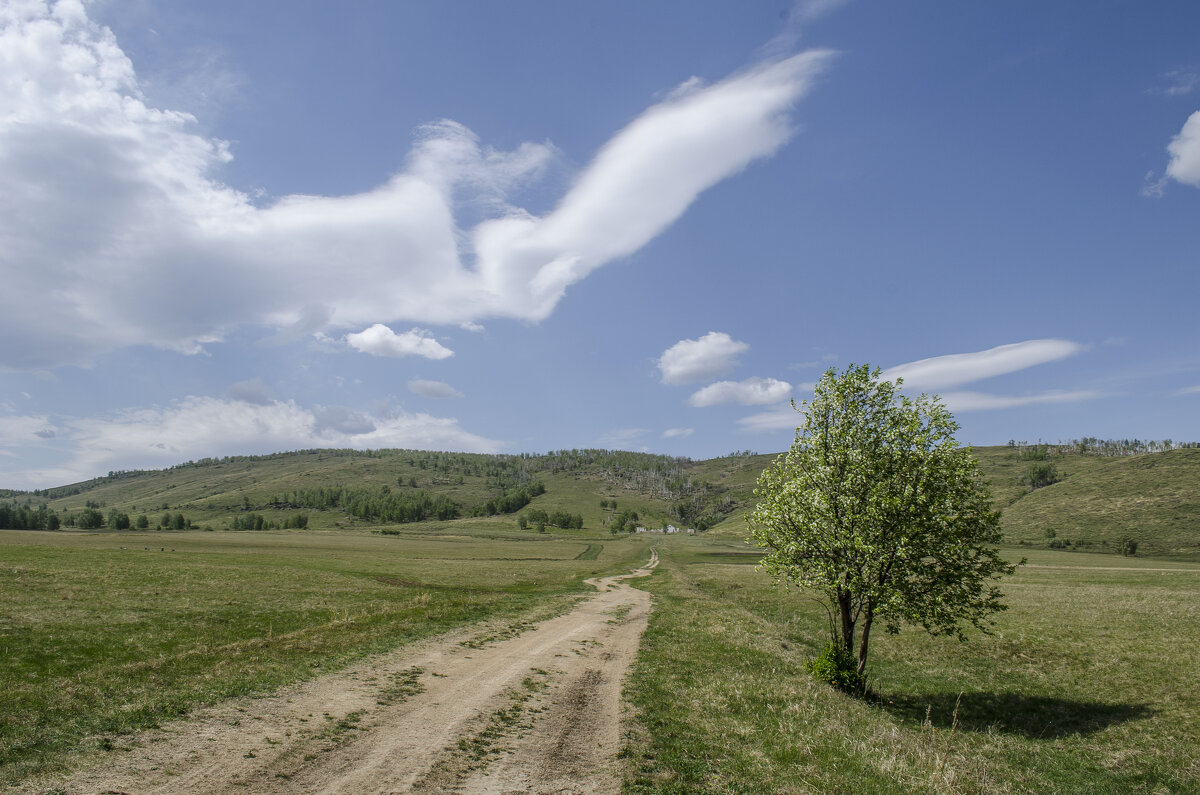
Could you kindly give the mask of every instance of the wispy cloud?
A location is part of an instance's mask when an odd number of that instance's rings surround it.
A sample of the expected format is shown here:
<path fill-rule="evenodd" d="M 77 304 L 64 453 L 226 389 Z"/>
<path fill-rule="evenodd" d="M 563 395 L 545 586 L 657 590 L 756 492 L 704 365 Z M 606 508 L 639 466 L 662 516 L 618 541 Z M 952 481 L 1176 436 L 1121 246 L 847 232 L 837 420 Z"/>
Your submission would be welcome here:
<path fill-rule="evenodd" d="M 790 383 L 772 378 L 764 379 L 756 376 L 739 382 L 729 381 L 720 381 L 704 387 L 693 394 L 689 399 L 689 404 L 696 407 L 704 407 L 734 403 L 745 405 L 763 405 L 778 402 L 785 399 L 790 395 L 793 388 Z"/>
<path fill-rule="evenodd" d="M 792 109 L 829 62 L 830 53 L 813 51 L 761 63 L 722 80 L 667 98 L 645 111 L 604 145 L 551 212 L 537 217 L 516 204 L 520 192 L 562 156 L 550 143 L 524 143 L 507 152 L 488 147 L 463 125 L 447 120 L 423 127 L 402 169 L 375 189 L 351 196 L 290 195 L 265 206 L 219 181 L 220 168 L 233 157 L 230 144 L 198 134 L 193 116 L 148 105 L 131 62 L 110 31 L 89 20 L 83 3 L 7 5 L 0 24 L 0 202 L 0 218 L 0 366 L 29 369 L 87 360 L 99 352 L 145 344 L 192 353 L 241 324 L 264 324 L 283 330 L 276 342 L 326 326 L 341 331 L 399 323 L 475 325 L 489 316 L 539 321 L 551 313 L 567 288 L 607 262 L 634 253 L 673 223 L 701 193 L 782 147 L 793 134 Z M 486 219 L 466 230 L 455 225 L 465 208 Z M 24 296 L 51 294 L 55 301 L 30 302 Z"/>
<path fill-rule="evenodd" d="M 1029 367 L 1062 359 L 1082 352 L 1086 347 L 1075 342 L 1055 339 L 1041 339 L 1003 345 L 983 351 L 938 356 L 894 366 L 883 371 L 882 378 L 889 380 L 904 378 L 904 387 L 910 390 L 935 390 L 959 385 L 1018 371 Z"/>
<path fill-rule="evenodd" d="M 698 339 L 684 339 L 671 346 L 661 356 L 658 363 L 663 383 L 677 385 L 705 380 L 728 372 L 738 365 L 737 356 L 749 350 L 750 346 L 746 343 L 734 340 L 728 333 L 711 331 Z"/>
<path fill-rule="evenodd" d="M 619 449 L 631 449 L 650 432 L 649 429 L 634 427 L 611 430 L 602 436 L 600 442 L 603 447 Z M 644 445 L 638 445 L 638 449 L 642 450 L 646 449 Z"/>
<path fill-rule="evenodd" d="M 1172 395 L 1177 397 L 1193 395 L 1200 395 L 1200 385 L 1196 385 L 1179 389 L 1172 393 Z"/>
<path fill-rule="evenodd" d="M 761 412 L 739 419 L 736 423 L 744 430 L 755 432 L 769 432 L 787 429 L 792 430 L 797 428 L 802 423 L 803 416 L 788 403 L 767 411 Z"/>
<path fill-rule="evenodd" d="M 1200 73 L 1192 69 L 1175 69 L 1162 74 L 1160 85 L 1150 89 L 1150 93 L 1160 94 L 1168 96 L 1180 96 L 1188 94 L 1200 86 Z"/>
<path fill-rule="evenodd" d="M 411 392 L 428 398 L 439 399 L 463 398 L 463 394 L 449 384 L 439 381 L 419 379 L 413 379 L 408 382 L 408 387 Z"/>
<path fill-rule="evenodd" d="M 233 383 L 228 389 L 226 393 L 229 398 L 236 401 L 263 406 L 271 404 L 273 400 L 267 387 L 260 378 Z"/>
<path fill-rule="evenodd" d="M 453 356 L 453 351 L 443 346 L 427 331 L 415 328 L 399 335 L 383 324 L 376 324 L 363 331 L 346 335 L 346 342 L 355 350 L 377 356 L 400 357 L 414 355 L 436 360 L 444 359 Z"/>
<path fill-rule="evenodd" d="M 694 433 L 694 429 L 689 427 L 690 428 L 671 428 L 664 431 L 663 430 L 662 437 L 666 439 L 675 438 L 685 438 L 692 435 Z"/>
<path fill-rule="evenodd" d="M 1030 395 L 1006 396 L 967 391 L 945 393 L 940 396 L 947 407 L 956 412 L 1006 409 L 1039 404 L 1075 403 L 1102 397 L 1099 392 L 1088 390 L 1075 390 L 1073 391 L 1053 391 Z"/>
<path fill-rule="evenodd" d="M 398 411 L 375 417 L 338 405 L 306 409 L 289 400 L 264 403 L 193 396 L 168 407 L 132 409 L 103 417 L 63 420 L 57 425 L 55 443 L 70 457 L 66 464 L 52 469 L 0 471 L 0 477 L 7 486 L 31 488 L 59 485 L 84 479 L 112 470 L 166 466 L 197 458 L 244 454 L 257 454 L 317 447 L 447 449 L 490 453 L 499 451 L 502 443 L 464 431 L 456 419 Z M 0 417 L 0 445 L 13 446 L 29 443 L 37 431 L 50 426 L 40 417 Z"/>

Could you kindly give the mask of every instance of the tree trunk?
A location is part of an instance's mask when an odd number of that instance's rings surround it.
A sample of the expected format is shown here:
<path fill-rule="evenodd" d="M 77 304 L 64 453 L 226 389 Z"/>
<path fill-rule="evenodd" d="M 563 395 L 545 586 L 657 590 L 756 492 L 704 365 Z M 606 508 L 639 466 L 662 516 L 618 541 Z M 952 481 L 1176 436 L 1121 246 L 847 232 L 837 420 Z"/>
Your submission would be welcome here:
<path fill-rule="evenodd" d="M 839 591 L 838 599 L 841 621 L 841 637 L 842 643 L 848 654 L 853 654 L 854 648 L 854 633 L 855 623 L 852 612 L 852 601 L 851 594 L 847 591 Z"/>
<path fill-rule="evenodd" d="M 864 675 L 868 651 L 869 637 L 873 620 L 873 612 L 868 605 L 864 620 L 864 624 L 862 629 L 861 642 L 859 646 L 857 670 L 860 676 Z"/>

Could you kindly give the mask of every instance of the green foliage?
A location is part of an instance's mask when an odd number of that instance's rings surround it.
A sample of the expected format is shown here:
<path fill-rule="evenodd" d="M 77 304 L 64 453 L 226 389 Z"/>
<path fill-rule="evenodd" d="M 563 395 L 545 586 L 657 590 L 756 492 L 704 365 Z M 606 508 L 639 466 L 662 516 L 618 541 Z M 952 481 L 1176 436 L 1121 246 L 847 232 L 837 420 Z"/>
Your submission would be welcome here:
<path fill-rule="evenodd" d="M 20 505 L 14 501 L 9 503 L 0 503 L 0 529 L 51 530 L 57 530 L 60 526 L 60 519 L 44 503 L 34 508 L 28 502 L 24 505 Z"/>
<path fill-rule="evenodd" d="M 107 528 L 115 530 L 125 530 L 130 528 L 131 524 L 130 517 L 125 513 L 114 508 L 109 511 L 106 522 Z"/>
<path fill-rule="evenodd" d="M 845 692 L 853 694 L 862 694 L 866 688 L 866 677 L 858 671 L 857 662 L 852 652 L 841 644 L 829 642 L 817 657 L 806 662 L 803 667 L 817 678 Z"/>
<path fill-rule="evenodd" d="M 610 524 L 610 529 L 612 533 L 627 532 L 634 532 L 640 517 L 636 511 L 625 510 L 613 518 Z"/>
<path fill-rule="evenodd" d="M 321 486 L 294 490 L 286 495 L 274 497 L 271 501 L 274 506 L 326 510 L 339 510 L 364 520 L 386 523 L 408 523 L 431 519 L 446 520 L 458 518 L 462 506 L 444 494 L 431 495 L 423 490 L 395 495 L 388 486 L 363 487 Z"/>
<path fill-rule="evenodd" d="M 813 401 L 800 407 L 804 417 L 791 449 L 762 473 L 756 493 L 762 500 L 750 517 L 754 541 L 768 550 L 761 564 L 774 578 L 817 590 L 830 611 L 831 636 L 849 652 L 855 650 L 855 628 L 861 626 L 857 666 L 860 674 L 865 670 L 870 630 L 878 619 L 889 633 L 899 632 L 901 623 L 917 624 L 932 633 L 964 637 L 962 623 L 985 629 L 991 614 L 1004 609 L 992 578 L 1014 571 L 994 547 L 1001 540 L 998 514 L 991 509 L 989 492 L 969 451 L 958 446 L 953 435 L 959 426 L 936 397 L 909 398 L 865 365 L 826 372 L 815 388 Z"/>
<path fill-rule="evenodd" d="M 105 520 L 103 514 L 94 508 L 88 507 L 75 516 L 75 523 L 78 528 L 83 529 L 97 529 L 103 527 Z"/>
<path fill-rule="evenodd" d="M 545 486 L 539 480 L 526 485 L 506 490 L 498 497 L 492 499 L 476 511 L 475 516 L 488 516 L 514 513 L 527 505 L 536 497 L 545 493 Z"/>
<path fill-rule="evenodd" d="M 1046 462 L 1036 462 L 1029 465 L 1021 482 L 1033 489 L 1041 488 L 1054 484 L 1060 480 L 1057 469 L 1054 463 Z"/>
<path fill-rule="evenodd" d="M 561 510 L 556 510 L 549 512 L 535 507 L 524 514 L 526 522 L 535 524 L 539 532 L 543 532 L 546 525 L 554 526 L 563 529 L 583 529 L 583 517 L 579 514 L 574 514 Z"/>
<path fill-rule="evenodd" d="M 1122 555 L 1128 557 L 1135 556 L 1138 548 L 1138 542 L 1134 539 L 1130 537 L 1126 537 L 1121 540 L 1119 548 Z"/>

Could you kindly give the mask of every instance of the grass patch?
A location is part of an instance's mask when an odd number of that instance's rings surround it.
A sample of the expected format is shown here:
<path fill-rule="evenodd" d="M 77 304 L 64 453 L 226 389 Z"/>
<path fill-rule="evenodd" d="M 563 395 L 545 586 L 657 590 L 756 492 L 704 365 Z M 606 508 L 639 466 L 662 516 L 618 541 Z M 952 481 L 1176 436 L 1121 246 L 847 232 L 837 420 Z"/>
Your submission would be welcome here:
<path fill-rule="evenodd" d="M 632 568 L 645 557 L 644 543 L 636 539 L 608 544 L 597 560 L 575 561 L 579 542 L 549 535 L 516 540 L 487 538 L 459 525 L 453 535 L 435 535 L 418 526 L 398 537 L 315 533 L 174 533 L 165 551 L 145 549 L 144 535 L 0 532 L 0 766 L 0 784 L 13 785 L 32 776 L 63 772 L 74 754 L 119 746 L 120 738 L 186 714 L 195 707 L 232 697 L 266 692 L 340 668 L 356 659 L 479 620 L 511 620 L 538 609 L 557 611 L 576 594 L 591 590 L 582 579 Z"/>
<path fill-rule="evenodd" d="M 1064 793 L 1189 792 L 1200 791 L 1200 697 L 1193 685 L 1200 672 L 1200 566 L 1139 560 L 1123 567 L 1121 557 L 1030 551 L 1031 564 L 1006 584 L 1010 610 L 1001 615 L 995 636 L 973 634 L 965 644 L 914 630 L 873 638 L 869 682 L 880 698 L 869 703 L 814 680 L 802 668 L 826 643 L 825 612 L 794 589 L 776 588 L 755 567 L 712 563 L 702 540 L 674 539 L 659 548 L 661 563 L 652 578 L 638 583 L 654 593 L 655 607 L 627 692 L 638 712 L 622 753 L 631 761 L 625 791 L 631 793 L 802 792 L 906 793 L 915 792 Z"/>
<path fill-rule="evenodd" d="M 584 551 L 578 554 L 575 559 L 578 560 L 594 560 L 598 558 L 600 553 L 603 549 L 603 544 L 590 543 Z"/>

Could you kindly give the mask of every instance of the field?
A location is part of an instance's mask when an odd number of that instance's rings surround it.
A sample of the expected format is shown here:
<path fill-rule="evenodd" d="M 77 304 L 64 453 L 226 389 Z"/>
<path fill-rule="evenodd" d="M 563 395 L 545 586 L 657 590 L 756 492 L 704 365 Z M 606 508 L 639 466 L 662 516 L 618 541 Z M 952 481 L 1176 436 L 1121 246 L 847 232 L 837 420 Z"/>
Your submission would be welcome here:
<path fill-rule="evenodd" d="M 1002 518 L 1009 556 L 1030 559 L 1004 586 L 1011 609 L 998 617 L 995 635 L 973 634 L 965 644 L 912 631 L 872 637 L 870 700 L 851 699 L 813 680 L 802 668 L 826 640 L 826 613 L 802 593 L 773 586 L 754 566 L 745 521 L 757 475 L 774 456 L 741 454 L 700 462 L 610 451 L 565 451 L 544 456 L 476 456 L 446 453 L 317 451 L 203 462 L 160 472 L 125 473 L 14 499 L 65 517 L 91 506 L 150 516 L 152 529 L 136 532 L 0 532 L 0 783 L 27 787 L 99 754 L 127 752 L 140 732 L 234 697 L 271 693 L 292 682 L 311 681 L 439 633 L 489 621 L 505 637 L 523 634 L 534 621 L 564 612 L 590 591 L 584 578 L 632 571 L 657 547 L 662 565 L 636 586 L 653 593 L 653 612 L 625 694 L 632 705 L 623 754 L 627 792 L 1200 792 L 1200 579 L 1200 449 L 1117 457 L 1050 453 L 1059 480 L 1036 490 L 1024 482 L 1032 462 L 1021 451 L 999 446 L 977 451 Z M 341 485 L 446 495 L 460 506 L 462 519 L 382 526 L 337 509 L 310 511 L 307 530 L 227 531 L 240 518 L 258 512 L 275 521 L 296 511 L 285 503 L 296 490 Z M 528 508 L 582 515 L 583 530 L 520 531 L 516 515 L 470 516 L 516 482 L 546 486 Z M 611 534 L 618 512 L 632 510 L 650 528 L 702 517 L 716 525 L 696 537 Z M 186 514 L 195 531 L 154 529 L 163 512 Z M 1139 541 L 1137 558 L 1110 554 L 1126 536 Z"/>
<path fill-rule="evenodd" d="M 1011 609 L 999 617 L 994 635 L 973 634 L 965 644 L 913 630 L 873 638 L 869 674 L 878 698 L 863 702 L 813 680 L 801 667 L 827 640 L 825 613 L 796 590 L 775 587 L 751 565 L 755 556 L 742 544 L 671 538 L 659 547 L 662 564 L 647 584 L 656 605 L 627 691 L 641 718 L 631 729 L 626 750 L 632 766 L 628 793 L 769 792 L 892 793 L 927 792 L 1042 793 L 1196 792 L 1200 786 L 1200 632 L 1200 565 L 1051 551 L 1024 552 L 1031 559 L 1005 587 Z"/>
<path fill-rule="evenodd" d="M 645 545 L 637 539 L 582 539 L 508 532 L 493 522 L 461 522 L 450 535 L 439 526 L 404 526 L 395 537 L 363 533 L 54 533 L 0 532 L 0 718 L 0 781 L 8 783 L 60 769 L 77 753 L 121 747 L 131 733 L 231 696 L 264 692 L 341 667 L 355 659 L 471 622 L 565 609 L 585 587 L 583 578 L 630 569 L 645 559 Z"/>

